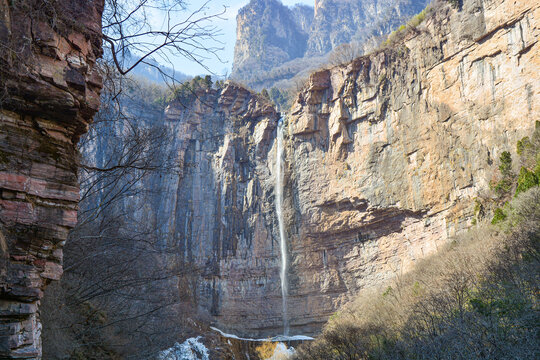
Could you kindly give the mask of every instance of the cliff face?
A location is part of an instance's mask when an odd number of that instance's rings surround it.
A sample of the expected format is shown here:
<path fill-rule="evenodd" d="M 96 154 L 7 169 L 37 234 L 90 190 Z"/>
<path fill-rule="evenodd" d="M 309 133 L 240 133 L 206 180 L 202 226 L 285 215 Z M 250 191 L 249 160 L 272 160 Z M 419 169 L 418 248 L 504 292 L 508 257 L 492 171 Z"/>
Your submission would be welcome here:
<path fill-rule="evenodd" d="M 355 0 L 316 0 L 313 22 L 307 47 L 307 55 L 311 56 L 325 54 L 341 44 L 353 42 L 359 46 L 371 36 L 378 36 L 390 33 L 396 27 L 404 23 L 413 15 L 425 8 L 429 1 L 397 0 L 372 1 L 368 0 L 359 1 Z"/>
<path fill-rule="evenodd" d="M 515 154 L 515 141 L 531 133 L 539 114 L 538 46 L 540 6 L 535 1 L 492 1 L 473 0 L 464 2 L 461 12 L 444 5 L 405 39 L 403 45 L 357 59 L 352 64 L 315 73 L 293 107 L 289 122 L 289 182 L 292 195 L 289 205 L 290 249 L 293 261 L 291 311 L 296 311 L 296 325 L 315 323 L 329 315 L 352 294 L 410 269 L 417 260 L 433 252 L 451 236 L 468 228 L 474 215 L 475 197 L 487 190 L 496 173 L 499 155 L 507 150 Z"/>
<path fill-rule="evenodd" d="M 179 249 L 178 262 L 193 266 L 198 275 L 193 289 L 195 302 L 227 330 L 233 329 L 246 334 L 256 334 L 259 329 L 268 332 L 281 326 L 281 303 L 279 275 L 279 254 L 273 204 L 273 156 L 272 149 L 274 132 L 279 116 L 269 102 L 232 83 L 228 83 L 221 91 L 210 90 L 200 95 L 187 110 L 178 103 L 167 107 L 166 118 L 170 131 L 175 134 L 175 141 L 168 150 L 177 153 L 179 163 L 183 164 L 181 173 L 164 178 L 159 186 L 165 189 L 153 207 L 160 210 L 156 215 L 156 221 L 167 219 L 161 230 L 168 235 L 167 246 Z"/>
<path fill-rule="evenodd" d="M 469 0 L 458 11 L 445 3 L 395 47 L 362 57 L 350 64 L 314 73 L 296 101 L 286 121 L 286 158 L 285 215 L 290 261 L 289 280 L 291 333 L 315 333 L 329 316 L 355 293 L 409 270 L 417 260 L 433 252 L 451 236 L 470 228 L 474 214 L 475 198 L 489 189 L 489 182 L 495 178 L 501 151 L 515 152 L 515 142 L 531 132 L 540 113 L 538 46 L 540 6 L 532 0 Z M 219 94 L 213 94 L 184 111 L 168 109 L 169 122 L 176 123 L 184 171 L 161 201 L 171 207 L 169 230 L 183 247 L 182 260 L 197 264 L 203 271 L 196 289 L 199 305 L 209 311 L 220 328 L 251 336 L 275 334 L 282 332 L 277 222 L 274 207 L 275 139 L 277 114 L 261 100 L 231 84 Z"/>
<path fill-rule="evenodd" d="M 77 180 L 77 158 L 76 143 L 99 107 L 99 92 L 102 85 L 100 76 L 95 69 L 96 60 L 101 54 L 101 16 L 104 1 L 56 1 L 44 3 L 39 1 L 13 2 L 2 0 L 0 4 L 0 92 L 0 340 L 0 358 L 41 358 L 40 329 L 38 308 L 46 284 L 52 280 L 58 280 L 62 273 L 62 247 L 68 232 L 76 223 L 79 194 Z"/>
<path fill-rule="evenodd" d="M 279 0 L 252 0 L 248 5 L 240 10 L 237 16 L 237 37 L 233 69 L 233 77 L 245 79 L 250 77 L 246 70 L 250 72 L 257 71 L 266 71 L 276 66 L 304 55 L 306 48 L 309 28 L 313 17 L 313 8 L 302 6 L 297 6 L 291 9 L 283 5 Z"/>

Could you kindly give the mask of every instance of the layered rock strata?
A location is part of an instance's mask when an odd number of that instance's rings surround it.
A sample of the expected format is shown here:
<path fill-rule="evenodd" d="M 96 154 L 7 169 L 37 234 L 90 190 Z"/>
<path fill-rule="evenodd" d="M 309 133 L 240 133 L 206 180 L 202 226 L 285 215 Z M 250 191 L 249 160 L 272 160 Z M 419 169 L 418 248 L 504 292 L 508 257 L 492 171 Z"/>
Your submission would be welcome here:
<path fill-rule="evenodd" d="M 187 110 L 180 104 L 171 104 L 165 114 L 167 125 L 176 138 L 168 151 L 175 152 L 182 167 L 181 173 L 162 178 L 161 184 L 155 185 L 163 190 L 153 206 L 156 210 L 156 222 L 166 219 L 161 232 L 168 235 L 167 245 L 178 250 L 179 261 L 187 266 L 193 266 L 198 275 L 193 286 L 194 301 L 225 330 L 244 328 L 243 334 L 258 333 L 254 328 L 273 329 L 281 327 L 281 295 L 279 277 L 279 246 L 273 202 L 273 141 L 279 116 L 269 101 L 233 83 L 227 83 L 222 90 L 211 90 L 199 95 Z"/>
<path fill-rule="evenodd" d="M 33 1 L 10 2 L 2 0 L 0 6 L 0 244 L 0 358 L 41 359 L 39 305 L 45 286 L 52 280 L 58 280 L 62 273 L 62 246 L 70 229 L 76 224 L 79 193 L 77 179 L 78 157 L 76 144 L 99 107 L 99 97 L 102 81 L 96 67 L 96 61 L 101 55 L 101 15 L 103 8 L 103 0 L 53 1 L 49 2 Z"/>
<path fill-rule="evenodd" d="M 475 197 L 489 190 L 490 181 L 497 179 L 498 160 L 502 151 L 509 151 L 515 156 L 516 141 L 531 133 L 540 115 L 539 34 L 540 4 L 531 0 L 499 1 L 468 0 L 460 11 L 443 4 L 417 28 L 408 32 L 403 42 L 392 47 L 358 59 L 347 65 L 314 73 L 298 97 L 289 120 L 289 218 L 290 250 L 292 254 L 290 312 L 296 315 L 291 321 L 301 329 L 319 323 L 357 292 L 408 271 L 421 258 L 434 252 L 451 237 L 469 228 L 474 215 Z"/>

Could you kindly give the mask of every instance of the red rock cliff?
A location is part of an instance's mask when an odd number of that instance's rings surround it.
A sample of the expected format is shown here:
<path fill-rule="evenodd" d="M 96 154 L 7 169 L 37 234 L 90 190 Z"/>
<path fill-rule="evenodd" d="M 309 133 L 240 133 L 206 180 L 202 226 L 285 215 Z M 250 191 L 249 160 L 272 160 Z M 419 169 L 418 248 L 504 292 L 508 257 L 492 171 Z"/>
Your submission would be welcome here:
<path fill-rule="evenodd" d="M 59 279 L 62 273 L 62 246 L 70 229 L 76 224 L 79 193 L 77 178 L 77 140 L 85 131 L 99 105 L 99 97 L 102 81 L 96 67 L 96 61 L 101 55 L 101 17 L 104 0 L 59 0 L 46 2 L 34 0 L 11 2 L 0 0 L 0 358 L 36 359 L 41 358 L 39 303 L 48 282 Z"/>

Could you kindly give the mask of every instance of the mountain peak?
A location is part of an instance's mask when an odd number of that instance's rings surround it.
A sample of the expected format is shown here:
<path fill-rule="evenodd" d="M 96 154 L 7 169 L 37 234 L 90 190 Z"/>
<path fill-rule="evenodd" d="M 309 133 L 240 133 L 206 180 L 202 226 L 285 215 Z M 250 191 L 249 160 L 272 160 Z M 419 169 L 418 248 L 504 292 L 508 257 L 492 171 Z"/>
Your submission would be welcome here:
<path fill-rule="evenodd" d="M 288 7 L 277 0 L 253 0 L 239 11 L 237 19 L 237 36 L 232 77 L 257 89 L 274 86 L 278 81 L 291 79 L 303 71 L 315 69 L 325 63 L 327 55 L 340 44 L 354 43 L 361 49 L 366 42 L 374 37 L 389 33 L 425 7 L 430 0 L 393 0 L 382 3 L 375 3 L 369 0 L 352 1 L 348 0 L 316 0 L 313 7 L 304 5 Z"/>

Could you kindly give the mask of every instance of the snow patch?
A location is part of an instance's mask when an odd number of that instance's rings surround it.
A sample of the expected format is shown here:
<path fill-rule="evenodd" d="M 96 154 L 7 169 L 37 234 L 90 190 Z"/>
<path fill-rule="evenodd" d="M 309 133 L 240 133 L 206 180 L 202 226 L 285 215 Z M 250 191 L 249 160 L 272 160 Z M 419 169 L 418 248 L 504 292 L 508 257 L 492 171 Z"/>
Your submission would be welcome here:
<path fill-rule="evenodd" d="M 273 354 L 270 358 L 266 359 L 267 360 L 284 360 L 291 359 L 292 357 L 296 352 L 294 348 L 293 347 L 287 348 L 287 346 L 281 342 L 277 344 Z"/>
<path fill-rule="evenodd" d="M 190 338 L 185 341 L 181 344 L 177 343 L 172 347 L 159 353 L 158 360 L 209 360 L 209 354 L 208 350 L 203 343 L 199 341 L 201 337 L 200 336 L 195 338 Z"/>
<path fill-rule="evenodd" d="M 252 338 L 242 338 L 235 335 L 226 333 L 219 329 L 214 327 L 209 327 L 213 330 L 217 332 L 222 336 L 228 338 L 245 341 L 262 342 L 270 341 L 271 342 L 276 342 L 299 341 L 311 341 L 315 339 L 309 336 L 299 335 L 289 336 L 284 335 L 280 335 L 269 338 L 256 339 Z"/>

